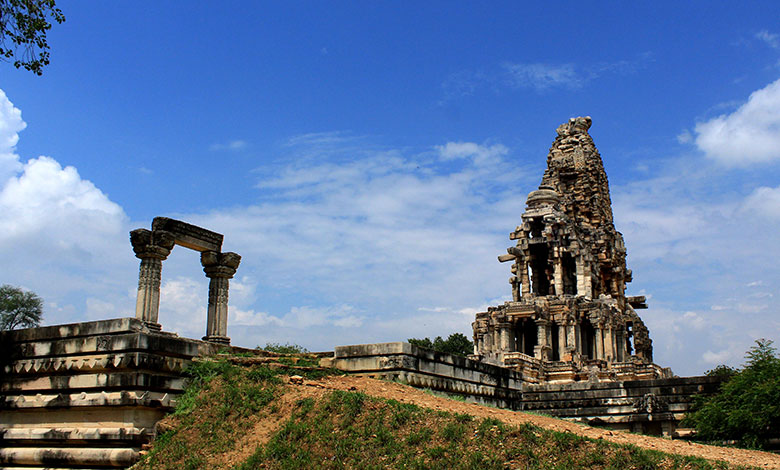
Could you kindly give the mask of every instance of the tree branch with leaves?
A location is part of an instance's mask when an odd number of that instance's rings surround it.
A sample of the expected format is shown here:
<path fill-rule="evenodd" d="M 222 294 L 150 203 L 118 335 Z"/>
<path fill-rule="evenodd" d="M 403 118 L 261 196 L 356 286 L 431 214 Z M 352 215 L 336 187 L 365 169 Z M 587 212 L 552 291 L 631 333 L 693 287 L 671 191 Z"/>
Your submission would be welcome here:
<path fill-rule="evenodd" d="M 52 22 L 61 23 L 65 21 L 65 17 L 60 9 L 56 7 L 55 0 L 0 0 L 0 58 L 8 62 L 12 62 L 16 68 L 23 68 L 41 76 L 43 67 L 50 63 L 49 46 L 47 40 L 47 32 L 52 28 Z"/>

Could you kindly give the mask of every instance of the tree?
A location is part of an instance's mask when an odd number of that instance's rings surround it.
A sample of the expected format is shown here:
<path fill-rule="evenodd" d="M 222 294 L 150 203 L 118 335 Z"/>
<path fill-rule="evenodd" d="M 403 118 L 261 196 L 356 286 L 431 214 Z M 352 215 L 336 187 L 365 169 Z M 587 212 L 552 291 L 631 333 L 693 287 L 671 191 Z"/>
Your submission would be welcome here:
<path fill-rule="evenodd" d="M 46 35 L 52 26 L 50 19 L 60 23 L 64 22 L 65 18 L 62 12 L 55 4 L 55 0 L 0 0 L 0 58 L 13 63 L 16 68 L 24 68 L 38 75 L 42 75 L 42 68 L 50 63 L 49 56 L 49 47 Z"/>
<path fill-rule="evenodd" d="M 413 345 L 449 354 L 461 356 L 466 356 L 473 353 L 473 342 L 469 340 L 466 336 L 460 333 L 453 333 L 444 341 L 440 335 L 432 341 L 428 338 L 419 339 L 411 338 L 407 341 Z"/>
<path fill-rule="evenodd" d="M 18 328 L 26 328 L 38 326 L 42 318 L 43 308 L 43 301 L 39 296 L 32 292 L 26 292 L 19 288 L 8 285 L 2 285 L 0 288 L 0 330 L 10 330 Z"/>
<path fill-rule="evenodd" d="M 780 436 L 780 359 L 770 340 L 760 339 L 746 354 L 747 361 L 743 369 L 736 371 L 733 376 L 721 385 L 719 392 L 715 395 L 698 399 L 694 411 L 685 418 L 683 425 L 694 427 L 697 432 L 697 438 L 708 441 L 736 441 L 739 446 L 753 448 L 765 448 L 769 438 Z"/>

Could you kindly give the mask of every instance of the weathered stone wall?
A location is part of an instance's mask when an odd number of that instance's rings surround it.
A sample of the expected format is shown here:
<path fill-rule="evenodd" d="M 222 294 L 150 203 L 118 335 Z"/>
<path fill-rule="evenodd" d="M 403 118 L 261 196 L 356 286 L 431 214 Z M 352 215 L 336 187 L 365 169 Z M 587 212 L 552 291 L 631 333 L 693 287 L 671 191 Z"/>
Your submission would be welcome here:
<path fill-rule="evenodd" d="M 545 413 L 560 418 L 570 419 L 592 425 L 647 434 L 671 436 L 678 424 L 689 410 L 696 394 L 715 394 L 722 381 L 720 377 L 692 377 L 645 380 L 573 383 L 541 385 L 524 385 L 520 410 Z"/>
<path fill-rule="evenodd" d="M 516 409 L 519 405 L 522 375 L 510 369 L 417 347 L 408 343 L 397 342 L 336 347 L 332 366 L 358 375 L 397 381 L 421 388 L 462 396 L 473 402 L 504 408 Z"/>
<path fill-rule="evenodd" d="M 141 446 L 153 436 L 155 423 L 175 405 L 175 398 L 183 389 L 182 369 L 196 356 L 214 352 L 215 345 L 148 330 L 137 318 L 118 319 L 29 329 L 0 333 L 2 356 L 0 383 L 0 468 L 124 468 L 137 460 Z"/>
<path fill-rule="evenodd" d="M 592 425 L 656 435 L 671 435 L 691 405 L 695 394 L 710 394 L 717 391 L 721 379 L 710 377 L 696 377 L 623 381 L 613 380 L 600 380 L 562 383 L 534 384 L 528 382 L 520 371 L 424 349 L 405 343 L 382 343 L 336 347 L 332 366 L 359 375 L 400 381 L 416 387 L 462 396 L 469 401 L 516 410 L 539 412 Z"/>

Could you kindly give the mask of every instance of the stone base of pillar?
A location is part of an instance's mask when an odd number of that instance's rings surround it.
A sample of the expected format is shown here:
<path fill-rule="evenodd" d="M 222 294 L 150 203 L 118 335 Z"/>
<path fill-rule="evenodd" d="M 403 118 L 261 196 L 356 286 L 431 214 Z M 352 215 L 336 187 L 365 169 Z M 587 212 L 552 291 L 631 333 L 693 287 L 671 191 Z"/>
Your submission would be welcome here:
<path fill-rule="evenodd" d="M 213 343 L 228 345 L 230 345 L 230 338 L 225 336 L 219 336 L 213 335 L 215 336 L 203 336 L 202 340 Z"/>
<path fill-rule="evenodd" d="M 154 322 L 150 322 L 144 321 L 143 324 L 145 327 L 153 331 L 161 331 L 161 324 Z"/>

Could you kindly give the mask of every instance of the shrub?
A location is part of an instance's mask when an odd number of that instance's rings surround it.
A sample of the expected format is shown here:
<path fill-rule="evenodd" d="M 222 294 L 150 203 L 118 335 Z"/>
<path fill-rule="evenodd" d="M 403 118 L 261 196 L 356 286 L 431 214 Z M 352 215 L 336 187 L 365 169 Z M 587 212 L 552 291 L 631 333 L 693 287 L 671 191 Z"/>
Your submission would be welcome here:
<path fill-rule="evenodd" d="M 768 438 L 780 436 L 780 360 L 771 341 L 760 339 L 746 354 L 747 361 L 743 369 L 736 371 L 731 378 L 722 384 L 719 392 L 715 395 L 698 399 L 694 411 L 685 418 L 683 424 L 696 428 L 698 438 L 709 441 L 736 441 L 739 446 L 753 448 L 765 448 Z"/>

